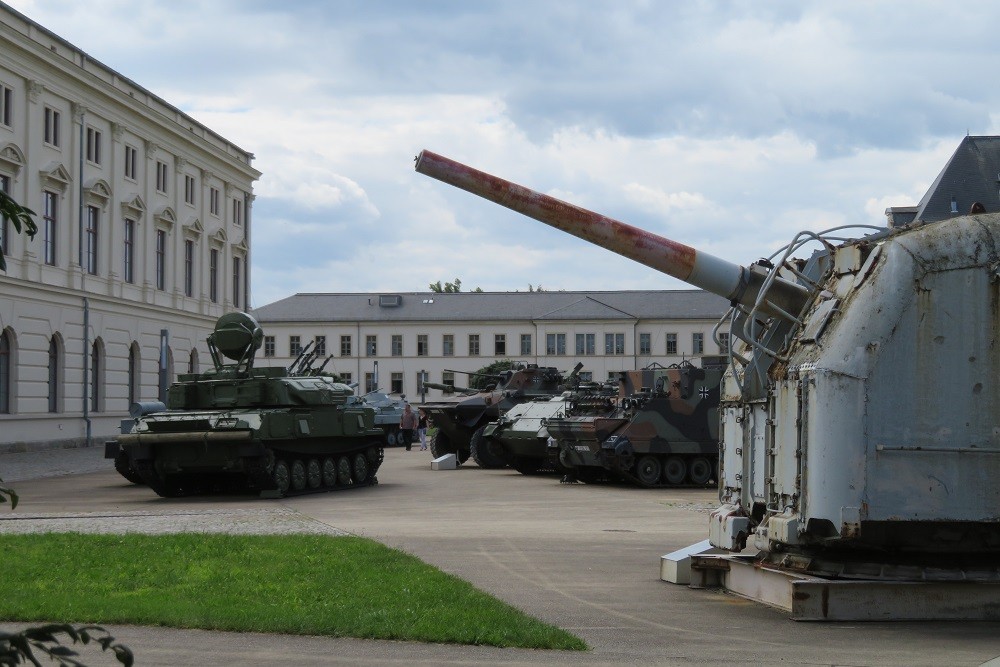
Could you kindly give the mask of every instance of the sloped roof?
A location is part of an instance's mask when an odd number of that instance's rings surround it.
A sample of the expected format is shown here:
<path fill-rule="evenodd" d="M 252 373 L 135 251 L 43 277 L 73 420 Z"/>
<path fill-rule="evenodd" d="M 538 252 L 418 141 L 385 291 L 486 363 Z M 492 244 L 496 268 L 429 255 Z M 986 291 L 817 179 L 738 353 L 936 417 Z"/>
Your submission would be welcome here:
<path fill-rule="evenodd" d="M 372 322 L 418 321 L 576 320 L 667 319 L 719 319 L 730 306 L 726 299 L 701 290 L 644 290 L 630 291 L 476 292 L 443 293 L 427 292 L 361 293 L 300 293 L 256 309 L 251 313 L 261 322 Z M 379 305 L 395 299 L 380 299 L 386 296 L 398 296 L 399 306 Z"/>
<path fill-rule="evenodd" d="M 974 203 L 981 203 L 986 212 L 1000 212 L 1000 136 L 965 136 L 956 150 L 919 203 L 915 222 L 934 222 L 962 215 L 968 215 Z"/>

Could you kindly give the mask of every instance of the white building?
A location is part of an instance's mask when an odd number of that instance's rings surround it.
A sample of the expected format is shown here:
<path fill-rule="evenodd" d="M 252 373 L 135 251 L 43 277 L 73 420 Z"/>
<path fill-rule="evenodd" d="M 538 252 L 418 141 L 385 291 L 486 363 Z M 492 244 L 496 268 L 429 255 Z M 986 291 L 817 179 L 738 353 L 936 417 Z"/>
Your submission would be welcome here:
<path fill-rule="evenodd" d="M 0 233 L 8 269 L 0 275 L 0 450 L 76 445 L 113 436 L 132 401 L 158 399 L 161 382 L 210 362 L 205 340 L 218 316 L 248 304 L 252 184 L 261 174 L 251 166 L 252 156 L 176 108 L 0 2 L 0 187 L 35 212 L 39 233 L 32 241 L 5 226 Z"/>
<path fill-rule="evenodd" d="M 312 342 L 322 348 L 316 367 L 332 355 L 325 368 L 359 384 L 362 391 L 372 390 L 377 366 L 380 389 L 415 396 L 420 390 L 420 377 L 434 383 L 468 385 L 469 378 L 461 373 L 473 372 L 499 359 L 554 367 L 568 373 L 580 360 L 585 378 L 602 381 L 622 370 L 640 369 L 652 363 L 667 365 L 688 360 L 700 366 L 702 357 L 728 353 L 728 333 L 717 343 L 712 331 L 729 306 L 725 299 L 700 290 L 667 291 L 394 293 L 390 294 L 298 294 L 254 310 L 265 334 L 262 364 L 290 366 L 300 349 Z M 427 396 L 440 396 L 438 390 L 429 390 Z"/>

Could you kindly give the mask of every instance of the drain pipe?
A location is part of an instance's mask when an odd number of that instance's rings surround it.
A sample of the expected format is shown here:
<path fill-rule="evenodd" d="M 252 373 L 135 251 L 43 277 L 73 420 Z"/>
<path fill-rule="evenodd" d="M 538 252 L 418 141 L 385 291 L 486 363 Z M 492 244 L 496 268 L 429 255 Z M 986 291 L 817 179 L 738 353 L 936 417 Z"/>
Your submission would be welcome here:
<path fill-rule="evenodd" d="M 84 331 L 83 336 L 83 417 L 86 427 L 86 447 L 92 446 L 92 423 L 89 414 L 89 405 L 88 388 L 92 385 L 88 381 L 90 356 L 89 321 L 89 301 L 87 297 L 83 297 L 83 327 Z"/>

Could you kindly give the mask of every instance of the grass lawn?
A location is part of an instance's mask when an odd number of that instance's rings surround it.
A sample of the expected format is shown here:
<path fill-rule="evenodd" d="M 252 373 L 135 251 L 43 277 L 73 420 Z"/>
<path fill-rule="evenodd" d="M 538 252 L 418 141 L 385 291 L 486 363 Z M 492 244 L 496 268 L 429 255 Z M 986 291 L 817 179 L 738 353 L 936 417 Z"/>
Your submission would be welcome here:
<path fill-rule="evenodd" d="M 194 534 L 154 535 L 95 535 L 68 533 L 0 535 L 4 566 L 0 584 L 0 620 L 23 622 L 54 620 L 77 623 L 132 624 L 235 631 L 268 632 L 551 649 L 586 650 L 584 641 L 538 620 L 413 557 L 370 540 L 354 537 L 301 535 L 285 536 L 249 536 Z"/>

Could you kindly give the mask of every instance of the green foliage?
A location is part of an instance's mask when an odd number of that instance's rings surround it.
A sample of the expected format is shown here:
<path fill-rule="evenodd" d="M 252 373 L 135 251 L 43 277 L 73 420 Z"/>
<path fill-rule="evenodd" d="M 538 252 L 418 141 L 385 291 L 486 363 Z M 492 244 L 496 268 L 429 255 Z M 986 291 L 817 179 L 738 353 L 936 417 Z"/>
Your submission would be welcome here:
<path fill-rule="evenodd" d="M 29 662 L 37 667 L 42 667 L 35 655 L 37 652 L 56 664 L 74 667 L 85 665 L 78 660 L 80 654 L 60 642 L 59 635 L 65 635 L 75 644 L 87 645 L 93 642 L 101 647 L 101 651 L 111 651 L 119 662 L 127 667 L 133 666 L 134 656 L 128 648 L 115 642 L 114 638 L 99 626 L 88 626 L 76 627 L 66 624 L 50 624 L 34 627 L 15 633 L 0 631 L 0 666 L 13 666 Z"/>
<path fill-rule="evenodd" d="M 575 636 L 533 618 L 410 555 L 363 538 L 322 535 L 286 535 L 252 536 L 197 534 L 154 535 L 0 534 L 0 551 L 5 555 L 4 576 L 0 578 L 0 618 L 23 621 L 68 617 L 91 623 L 152 625 L 243 632 L 262 632 L 537 648 L 584 650 L 587 646 Z"/>
<path fill-rule="evenodd" d="M 3 486 L 3 480 L 0 478 L 0 505 L 10 500 L 11 504 L 11 510 L 15 509 L 18 503 L 18 496 L 13 489 Z"/>
<path fill-rule="evenodd" d="M 443 286 L 440 280 L 429 284 L 429 288 L 432 292 L 441 293 L 456 293 L 460 292 L 462 283 L 459 278 L 455 278 L 453 282 L 446 282 Z M 483 291 L 480 287 L 476 287 L 473 292 L 478 293 L 482 293 Z"/>
<path fill-rule="evenodd" d="M 514 370 L 518 367 L 513 361 L 504 359 L 492 362 L 476 371 L 471 377 L 469 387 L 475 389 L 484 389 L 491 385 L 496 385 L 496 376 L 506 370 Z"/>
<path fill-rule="evenodd" d="M 16 232 L 21 233 L 23 227 L 24 232 L 28 234 L 29 238 L 33 238 L 37 232 L 37 227 L 32 218 L 35 215 L 33 211 L 21 205 L 4 192 L 0 191 L 0 217 L 5 221 L 10 221 L 13 225 Z M 0 271 L 6 271 L 6 263 L 1 247 L 0 250 Z"/>

